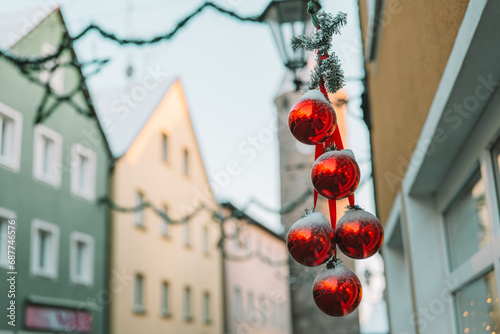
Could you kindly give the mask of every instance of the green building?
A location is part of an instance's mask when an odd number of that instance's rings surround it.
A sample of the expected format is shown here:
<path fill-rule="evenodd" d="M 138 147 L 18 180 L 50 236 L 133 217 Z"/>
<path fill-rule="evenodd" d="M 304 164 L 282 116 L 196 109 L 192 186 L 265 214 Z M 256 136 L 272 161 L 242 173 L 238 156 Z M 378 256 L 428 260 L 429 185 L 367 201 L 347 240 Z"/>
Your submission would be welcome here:
<path fill-rule="evenodd" d="M 107 195 L 109 188 L 109 149 L 96 118 L 85 84 L 80 85 L 81 72 L 73 67 L 59 67 L 52 73 L 43 69 L 33 77 L 42 82 L 49 80 L 51 88 L 56 94 L 63 95 L 79 87 L 71 101 L 84 112 L 77 112 L 75 107 L 63 102 L 42 122 L 35 125 L 37 110 L 44 93 L 44 87 L 32 82 L 4 58 L 0 57 L 0 313 L 0 334 L 21 334 L 45 332 L 58 333 L 74 332 L 85 333 L 106 333 L 106 311 L 110 293 L 107 287 L 108 275 L 108 211 L 106 206 L 99 204 L 99 198 Z M 0 47 L 21 55 L 39 56 L 54 53 L 67 30 L 58 8 L 45 13 L 41 7 L 35 12 L 24 12 L 19 16 L 0 17 L 0 29 L 12 23 L 11 32 L 0 31 Z M 12 229 L 14 225 L 16 233 L 16 264 L 10 269 L 8 247 Z M 71 62 L 75 56 L 74 50 L 66 50 L 57 60 L 61 64 Z M 8 325 L 14 317 L 5 317 L 15 313 L 15 326 Z M 51 106 L 55 101 L 50 97 L 47 106 Z M 9 306 L 15 301 L 15 311 Z M 15 291 L 15 298 L 8 292 Z"/>

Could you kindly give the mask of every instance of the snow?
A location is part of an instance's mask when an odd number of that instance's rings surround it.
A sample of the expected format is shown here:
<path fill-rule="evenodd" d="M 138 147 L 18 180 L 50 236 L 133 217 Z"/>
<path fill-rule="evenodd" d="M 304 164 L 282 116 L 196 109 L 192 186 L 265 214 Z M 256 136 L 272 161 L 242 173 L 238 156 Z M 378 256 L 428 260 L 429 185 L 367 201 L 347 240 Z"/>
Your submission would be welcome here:
<path fill-rule="evenodd" d="M 342 264 L 336 264 L 335 268 L 330 269 L 326 268 L 317 276 L 313 284 L 313 287 L 319 282 L 322 280 L 326 280 L 334 275 L 339 281 L 343 280 L 347 280 L 354 276 L 355 277 L 357 278 L 353 272 L 347 268 Z"/>
<path fill-rule="evenodd" d="M 370 213 L 364 210 L 357 210 L 351 209 L 346 212 L 339 220 L 337 224 L 339 224 L 346 221 L 372 221 L 370 222 L 376 221 L 380 223 L 380 222 L 377 217 Z"/>
<path fill-rule="evenodd" d="M 316 212 L 311 213 L 297 221 L 294 225 L 296 224 L 302 226 L 312 226 L 320 228 L 329 227 L 331 228 L 329 220 L 322 213 L 318 212 L 314 211 Z"/>
<path fill-rule="evenodd" d="M 347 155 L 353 159 L 354 160 L 356 160 L 353 152 L 351 149 L 344 149 L 339 151 L 337 151 L 341 154 Z"/>
<path fill-rule="evenodd" d="M 319 100 L 326 103 L 331 104 L 319 90 L 310 90 L 304 94 L 300 99 L 301 100 Z"/>

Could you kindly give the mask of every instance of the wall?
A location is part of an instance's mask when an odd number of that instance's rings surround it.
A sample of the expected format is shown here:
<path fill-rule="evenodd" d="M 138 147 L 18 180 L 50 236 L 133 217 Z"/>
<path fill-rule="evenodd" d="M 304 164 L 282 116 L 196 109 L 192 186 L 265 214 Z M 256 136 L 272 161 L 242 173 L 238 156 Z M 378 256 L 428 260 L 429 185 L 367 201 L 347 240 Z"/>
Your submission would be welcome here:
<path fill-rule="evenodd" d="M 407 0 L 386 0 L 383 17 L 379 22 L 380 35 L 375 60 L 365 63 L 368 79 L 368 85 L 372 122 L 371 136 L 377 209 L 378 216 L 385 225 L 394 199 L 398 190 L 426 118 L 455 40 L 456 35 L 469 1 L 465 0 L 416 1 Z M 367 12 L 366 1 L 358 1 L 360 8 L 360 16 L 362 35 L 365 46 L 367 39 Z"/>
<path fill-rule="evenodd" d="M 175 333 L 222 333 L 222 274 L 221 259 L 217 244 L 219 237 L 219 225 L 207 211 L 203 211 L 189 222 L 191 231 L 191 247 L 184 246 L 184 226 L 170 226 L 171 235 L 168 239 L 161 235 L 161 219 L 149 209 L 144 210 L 144 228 L 134 226 L 134 214 L 114 212 L 112 216 L 112 270 L 127 273 L 128 280 L 121 289 L 114 294 L 111 312 L 111 332 L 119 334 L 134 333 L 156 333 L 168 331 Z M 209 187 L 190 121 L 181 86 L 177 80 L 172 86 L 126 154 L 118 161 L 113 174 L 113 200 L 121 206 L 134 207 L 136 192 L 142 192 L 146 200 L 151 202 L 157 207 L 168 206 L 170 218 L 177 219 L 189 213 L 201 203 L 217 209 Z M 133 275 L 140 273 L 144 276 L 144 296 L 145 314 L 133 313 Z M 172 312 L 170 317 L 165 318 L 160 315 L 161 295 L 161 284 L 164 280 L 169 283 L 171 292 L 170 305 Z M 183 288 L 191 286 L 193 320 L 188 322 L 183 319 Z M 212 322 L 207 325 L 202 323 L 202 296 L 205 291 L 210 292 Z M 182 151 L 185 147 L 190 151 L 190 176 L 183 175 Z M 202 229 L 203 225 L 209 228 L 209 255 L 202 254 Z M 162 161 L 162 132 L 169 136 L 169 162 Z"/>
<path fill-rule="evenodd" d="M 227 333 L 236 334 L 244 333 L 275 334 L 291 334 L 290 293 L 288 279 L 288 252 L 284 240 L 258 225 L 251 223 L 244 219 L 240 220 L 232 218 L 224 222 L 225 234 L 229 236 L 233 235 L 239 229 L 238 240 L 228 238 L 224 244 L 226 256 L 225 262 L 226 312 Z M 249 292 L 253 293 L 254 306 L 253 313 L 250 309 L 248 296 Z M 238 301 L 235 295 L 235 288 L 239 288 L 241 292 L 241 304 L 237 305 Z M 243 311 L 240 317 L 237 311 L 238 307 Z M 274 262 L 269 265 L 266 260 Z M 266 299 L 262 305 L 262 298 Z M 250 254 L 250 258 L 246 258 Z"/>
<path fill-rule="evenodd" d="M 33 179 L 33 152 L 35 112 L 42 97 L 43 89 L 25 79 L 16 68 L 0 59 L 0 101 L 23 114 L 22 140 L 20 170 L 15 173 L 0 166 L 0 207 L 17 212 L 17 251 L 16 256 L 17 282 L 17 328 L 21 328 L 24 321 L 24 305 L 30 297 L 50 297 L 52 306 L 72 305 L 76 309 L 89 302 L 93 303 L 94 317 L 94 333 L 104 333 L 105 310 L 106 302 L 97 301 L 98 293 L 105 289 L 106 266 L 105 247 L 107 235 L 107 208 L 95 202 L 89 202 L 76 197 L 70 191 L 71 149 L 72 143 L 80 143 L 92 149 L 97 155 L 96 199 L 108 194 L 108 158 L 105 143 L 95 120 L 79 114 L 71 107 L 63 103 L 43 124 L 59 133 L 63 137 L 62 174 L 61 186 L 57 189 Z M 30 274 L 31 226 L 34 217 L 58 225 L 60 229 L 58 268 L 58 278 L 54 280 L 34 277 Z M 88 287 L 72 284 L 69 280 L 69 241 L 71 231 L 78 231 L 92 235 L 95 239 L 94 285 Z M 63 32 L 62 22 L 58 12 L 54 12 L 12 49 L 23 55 L 30 54 L 39 55 L 43 41 L 57 46 Z M 72 89 L 78 79 L 76 72 L 66 71 L 64 79 L 65 89 Z M 3 278 L 0 282 L 0 308 L 5 311 L 7 299 L 3 294 L 7 291 L 6 282 Z M 87 109 L 81 93 L 73 99 L 77 104 Z M 1 321 L 0 329 L 7 329 L 6 321 Z M 66 53 L 61 58 L 68 61 L 72 55 Z M 1 275 L 5 274 L 4 270 L 0 269 Z"/>

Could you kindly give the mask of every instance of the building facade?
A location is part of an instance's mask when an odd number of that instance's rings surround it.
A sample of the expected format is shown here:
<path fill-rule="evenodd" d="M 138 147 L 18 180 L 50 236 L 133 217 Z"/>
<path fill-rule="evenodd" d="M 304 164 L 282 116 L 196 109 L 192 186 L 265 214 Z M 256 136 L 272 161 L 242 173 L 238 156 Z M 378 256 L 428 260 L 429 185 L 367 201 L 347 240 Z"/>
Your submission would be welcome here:
<path fill-rule="evenodd" d="M 285 208 L 299 199 L 305 192 L 313 190 L 310 174 L 310 169 L 314 161 L 314 146 L 302 144 L 295 139 L 290 132 L 288 125 L 288 114 L 291 108 L 300 98 L 302 94 L 285 85 L 275 101 L 278 115 L 278 129 L 280 168 L 281 208 Z M 338 334 L 348 334 L 360 332 L 358 310 L 343 318 L 335 318 L 325 315 L 316 307 L 312 294 L 312 285 L 315 278 L 324 267 L 311 268 L 302 266 L 289 257 L 290 281 L 292 308 L 292 319 L 293 333 L 298 334 L 327 332 L 333 327 Z M 336 111 L 338 125 L 346 148 L 348 148 L 345 138 L 346 132 L 344 111 L 345 93 L 341 91 L 330 96 L 333 106 Z M 313 207 L 313 198 L 312 193 L 305 202 L 289 212 L 281 215 L 281 221 L 287 234 L 291 226 L 302 216 L 304 209 Z M 317 209 L 329 218 L 327 201 L 319 196 Z M 342 262 L 354 272 L 354 261 L 338 251 L 338 255 Z M 339 219 L 348 204 L 347 200 L 337 201 L 337 215 Z"/>
<path fill-rule="evenodd" d="M 145 77 L 142 81 L 114 93 L 104 92 L 105 99 L 98 99 L 100 118 L 106 129 L 113 151 L 118 159 L 112 173 L 111 199 L 116 206 L 127 208 L 139 208 L 133 212 L 122 212 L 111 207 L 111 272 L 126 273 L 127 279 L 113 287 L 110 311 L 110 333 L 205 333 L 219 334 L 223 332 L 222 269 L 221 255 L 217 247 L 220 233 L 220 224 L 211 216 L 217 207 L 211 192 L 190 119 L 180 81 L 170 82 L 163 78 L 157 83 L 153 77 Z M 114 108 L 123 96 L 133 99 L 138 92 L 147 92 L 147 97 L 138 101 L 129 113 L 116 113 Z M 201 211 L 191 219 L 175 224 L 169 224 L 165 217 L 176 220 L 190 214 L 202 204 L 210 209 Z M 152 206 L 142 207 L 149 202 Z"/>
<path fill-rule="evenodd" d="M 230 203 L 223 203 L 222 208 L 222 215 L 228 217 L 224 222 L 224 238 L 223 251 L 224 263 L 225 309 L 226 333 L 235 334 L 291 334 L 291 307 L 290 290 L 288 276 L 288 252 L 284 238 L 270 230 L 250 217 L 242 213 Z"/>
<path fill-rule="evenodd" d="M 69 333 L 106 333 L 106 299 L 100 294 L 107 289 L 107 244 L 108 228 L 106 207 L 100 205 L 98 199 L 108 195 L 109 150 L 97 120 L 81 114 L 64 102 L 43 122 L 34 124 L 37 109 L 44 93 L 44 88 L 30 81 L 2 57 L 0 63 L 0 277 L 0 306 L 3 315 L 0 324 L 0 333 L 7 334 L 48 332 Z M 60 11 L 56 9 L 50 13 L 28 12 L 2 19 L 2 23 L 11 22 L 18 23 L 36 16 L 41 21 L 27 30 L 14 30 L 12 34 L 2 31 L 3 47 L 22 55 L 42 56 L 52 53 L 56 50 L 66 29 Z M 70 91 L 80 82 L 81 72 L 59 67 L 51 77 L 46 70 L 39 71 L 38 78 L 42 83 L 50 79 L 50 88 L 58 95 Z M 85 87 L 70 99 L 83 110 L 95 115 Z M 15 226 L 15 264 L 11 263 L 12 254 L 8 252 L 13 230 Z M 67 50 L 56 60 L 61 63 L 70 61 L 74 55 L 73 50 Z M 15 300 L 15 327 L 7 323 L 14 319 L 4 317 L 14 313 L 6 309 L 12 305 Z"/>
<path fill-rule="evenodd" d="M 500 220 L 499 208 L 500 170 L 500 99 L 498 84 L 500 78 L 498 20 L 500 5 L 497 1 L 403 1 L 359 1 L 370 112 L 372 153 L 377 209 L 386 231 L 383 249 L 387 281 L 387 296 L 391 333 L 499 333 L 500 317 L 498 290 L 500 282 L 499 254 Z"/>

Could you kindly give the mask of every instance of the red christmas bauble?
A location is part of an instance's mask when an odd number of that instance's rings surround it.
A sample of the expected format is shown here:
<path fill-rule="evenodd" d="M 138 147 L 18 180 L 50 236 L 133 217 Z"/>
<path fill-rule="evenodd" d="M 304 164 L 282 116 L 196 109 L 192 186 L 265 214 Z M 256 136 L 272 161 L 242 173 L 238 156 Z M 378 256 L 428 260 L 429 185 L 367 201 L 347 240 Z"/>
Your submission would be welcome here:
<path fill-rule="evenodd" d="M 365 259 L 373 255 L 378 252 L 382 245 L 384 237 L 384 233 L 382 225 L 377 217 L 361 209 L 355 208 L 349 210 L 341 217 L 336 226 L 336 241 L 341 251 L 346 255 L 355 259 Z"/>
<path fill-rule="evenodd" d="M 312 90 L 304 94 L 300 100 L 292 107 L 288 117 L 289 127 L 293 136 L 299 141 L 305 144 L 314 145 L 322 143 L 331 137 L 336 127 L 337 121 L 335 112 L 332 106 L 319 90 Z"/>
<path fill-rule="evenodd" d="M 289 252 L 294 260 L 303 265 L 312 267 L 320 265 L 328 261 L 331 257 L 335 249 L 334 236 L 334 232 L 327 218 L 322 214 L 318 212 L 313 212 L 308 214 L 293 224 L 288 233 L 287 238 L 287 244 Z"/>
<path fill-rule="evenodd" d="M 313 284 L 313 294 L 314 300 L 319 309 L 328 315 L 336 317 L 344 316 L 351 313 L 357 308 L 361 301 L 362 297 L 362 286 L 357 276 L 351 271 L 338 262 L 333 268 L 327 266 L 316 278 Z"/>
<path fill-rule="evenodd" d="M 359 183 L 360 177 L 360 170 L 358 165 L 351 150 L 345 149 L 331 151 L 324 153 L 317 159 L 313 165 L 311 175 L 314 188 L 325 198 L 339 200 L 347 197 L 354 193 Z"/>

